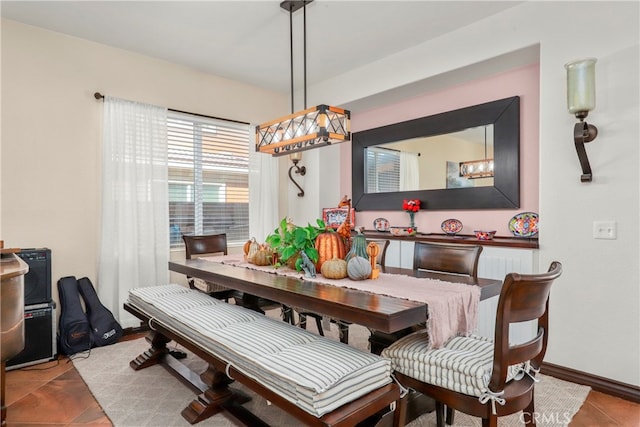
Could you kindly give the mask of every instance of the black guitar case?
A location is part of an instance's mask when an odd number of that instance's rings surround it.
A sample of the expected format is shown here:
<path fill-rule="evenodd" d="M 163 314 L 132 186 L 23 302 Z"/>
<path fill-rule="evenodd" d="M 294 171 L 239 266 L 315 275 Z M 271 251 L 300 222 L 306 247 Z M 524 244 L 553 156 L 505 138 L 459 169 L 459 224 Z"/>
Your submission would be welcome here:
<path fill-rule="evenodd" d="M 83 277 L 78 280 L 78 289 L 84 301 L 87 315 L 91 328 L 92 346 L 99 347 L 116 343 L 123 333 L 122 327 L 115 319 L 111 311 L 101 303 L 89 278 Z"/>
<path fill-rule="evenodd" d="M 82 307 L 80 297 L 77 281 L 74 275 L 60 278 L 57 282 L 61 312 L 59 321 L 58 346 L 60 352 L 66 355 L 73 355 L 79 352 L 86 351 L 91 348 L 91 328 L 87 317 Z"/>

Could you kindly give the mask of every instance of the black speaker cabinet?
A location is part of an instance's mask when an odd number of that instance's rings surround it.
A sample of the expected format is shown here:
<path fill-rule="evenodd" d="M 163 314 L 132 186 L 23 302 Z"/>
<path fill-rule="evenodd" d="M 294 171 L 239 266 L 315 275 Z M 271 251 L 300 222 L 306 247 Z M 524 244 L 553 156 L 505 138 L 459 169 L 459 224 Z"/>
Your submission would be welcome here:
<path fill-rule="evenodd" d="M 25 337 L 25 346 L 22 352 L 7 361 L 6 365 L 8 370 L 50 361 L 56 358 L 57 354 L 55 302 L 51 302 L 46 304 L 39 304 L 25 307 L 24 321 Z"/>
<path fill-rule="evenodd" d="M 51 250 L 46 248 L 40 248 L 38 249 L 22 249 L 18 254 L 29 266 L 29 271 L 24 277 L 24 286 L 25 306 L 48 303 L 52 300 L 51 265 Z"/>

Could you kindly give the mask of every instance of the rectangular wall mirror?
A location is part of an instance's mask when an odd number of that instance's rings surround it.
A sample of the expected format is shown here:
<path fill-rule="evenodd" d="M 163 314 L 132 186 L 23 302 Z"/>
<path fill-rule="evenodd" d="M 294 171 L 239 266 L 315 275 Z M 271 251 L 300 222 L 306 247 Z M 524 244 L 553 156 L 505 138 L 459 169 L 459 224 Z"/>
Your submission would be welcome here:
<path fill-rule="evenodd" d="M 355 133 L 352 137 L 352 170 L 354 207 L 358 210 L 396 210 L 401 208 L 403 199 L 420 199 L 427 210 L 519 208 L 519 97 L 513 97 Z M 463 172 L 468 173 L 466 177 L 461 175 L 461 163 Z"/>

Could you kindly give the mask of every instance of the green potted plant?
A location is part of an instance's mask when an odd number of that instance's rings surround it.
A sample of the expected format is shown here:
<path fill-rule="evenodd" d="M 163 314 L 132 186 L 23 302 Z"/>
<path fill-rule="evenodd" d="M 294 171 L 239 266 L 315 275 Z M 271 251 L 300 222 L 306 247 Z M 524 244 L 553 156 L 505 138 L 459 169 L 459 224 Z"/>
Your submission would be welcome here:
<path fill-rule="evenodd" d="M 298 271 L 302 270 L 302 260 L 299 255 L 301 251 L 304 251 L 311 261 L 315 263 L 318 261 L 318 252 L 315 247 L 315 241 L 318 235 L 325 230 L 325 223 L 321 220 L 317 219 L 317 227 L 309 224 L 305 227 L 298 226 L 289 221 L 287 218 L 283 218 L 280 223 L 278 228 L 271 234 L 267 236 L 265 242 L 269 245 L 272 250 L 278 254 L 278 261 L 273 265 L 276 267 L 286 264 L 293 269 L 294 268 Z"/>

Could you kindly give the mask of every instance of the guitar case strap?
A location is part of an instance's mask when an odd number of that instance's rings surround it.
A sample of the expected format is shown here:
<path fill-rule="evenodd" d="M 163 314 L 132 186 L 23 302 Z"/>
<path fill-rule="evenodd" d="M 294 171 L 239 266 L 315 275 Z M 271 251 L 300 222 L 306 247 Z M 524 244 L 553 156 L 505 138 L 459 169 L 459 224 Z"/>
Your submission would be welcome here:
<path fill-rule="evenodd" d="M 78 280 L 78 289 L 84 301 L 87 315 L 91 328 L 92 345 L 98 347 L 113 344 L 117 342 L 123 333 L 122 327 L 115 319 L 111 311 L 102 304 L 89 278 L 83 277 Z"/>
<path fill-rule="evenodd" d="M 57 283 L 60 305 L 60 312 L 58 340 L 59 351 L 66 355 L 73 355 L 79 352 L 86 351 L 91 348 L 91 328 L 87 317 L 82 307 L 76 278 L 73 275 L 60 278 Z"/>

